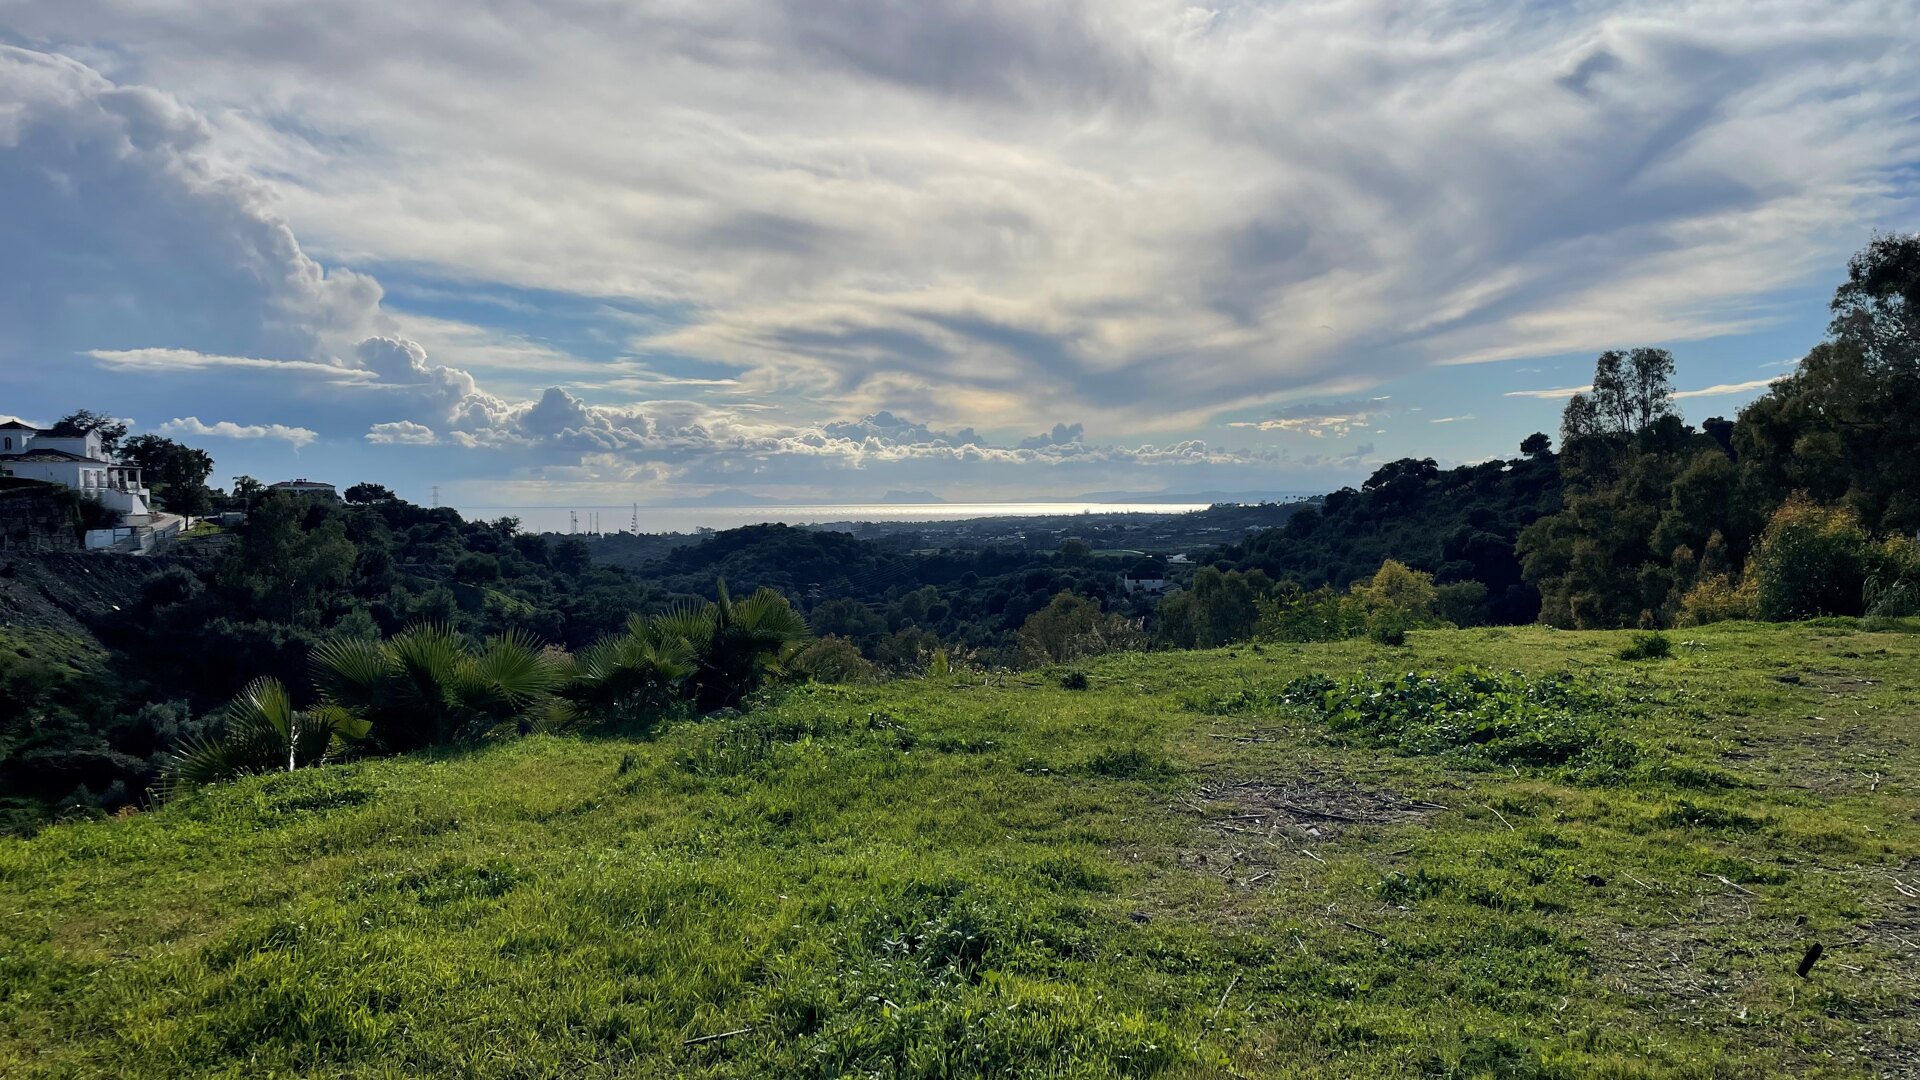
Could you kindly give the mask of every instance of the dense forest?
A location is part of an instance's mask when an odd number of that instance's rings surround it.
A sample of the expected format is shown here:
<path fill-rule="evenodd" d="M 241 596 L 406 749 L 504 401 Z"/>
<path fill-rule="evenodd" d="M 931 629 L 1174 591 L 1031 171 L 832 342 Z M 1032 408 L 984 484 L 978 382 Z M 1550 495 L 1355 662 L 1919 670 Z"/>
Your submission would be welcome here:
<path fill-rule="evenodd" d="M 1557 453 L 1544 433 L 1524 438 L 1517 457 L 1442 470 L 1432 459 L 1395 461 L 1259 533 L 1174 554 L 1100 551 L 1078 537 L 1047 547 L 875 540 L 831 530 L 760 524 L 675 543 L 632 543 L 611 566 L 582 538 L 523 533 L 514 520 L 480 521 L 403 502 L 376 482 L 354 485 L 343 504 L 270 492 L 243 476 L 225 493 L 204 486 L 213 462 L 202 452 L 85 411 L 62 422 L 95 429 L 147 464 L 163 504 L 182 513 L 242 509 L 242 524 L 198 534 L 167 555 L 141 561 L 126 602 L 95 606 L 78 637 L 0 626 L 0 827 L 29 827 L 50 812 L 95 813 L 139 802 L 156 788 L 260 768 L 599 722 L 646 723 L 663 712 L 743 707 L 762 687 L 796 679 L 846 680 L 939 670 L 1059 664 L 1118 649 L 1211 647 L 1250 639 L 1293 641 L 1369 635 L 1391 646 L 1419 627 L 1542 621 L 1556 626 L 1661 628 L 1723 620 L 1920 614 L 1920 365 L 1920 236 L 1877 237 L 1850 262 L 1827 338 L 1737 417 L 1688 425 L 1673 409 L 1674 357 L 1653 347 L 1602 353 L 1590 389 L 1568 400 Z M 1172 581 L 1167 593 L 1127 588 L 1141 578 Z"/>

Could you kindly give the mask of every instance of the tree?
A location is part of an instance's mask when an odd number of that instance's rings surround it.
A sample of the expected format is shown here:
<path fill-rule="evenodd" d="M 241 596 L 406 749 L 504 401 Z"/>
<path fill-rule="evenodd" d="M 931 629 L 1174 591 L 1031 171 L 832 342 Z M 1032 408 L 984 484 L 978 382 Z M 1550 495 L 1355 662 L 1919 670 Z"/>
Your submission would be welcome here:
<path fill-rule="evenodd" d="M 308 504 L 281 493 L 262 498 L 240 531 L 240 536 L 217 575 L 222 584 L 249 595 L 257 606 L 284 605 L 285 620 L 296 623 L 309 613 L 318 594 L 345 585 L 356 561 L 357 548 L 347 537 L 342 522 L 330 514 L 310 531 L 303 526 Z"/>
<path fill-rule="evenodd" d="M 1768 524 L 1748 568 L 1760 617 L 1770 620 L 1789 620 L 1825 615 L 1859 615 L 1862 611 L 1870 541 L 1856 514 L 1846 507 L 1824 507 L 1799 494 L 1784 502 Z"/>
<path fill-rule="evenodd" d="M 1672 394 L 1671 381 L 1676 365 L 1671 353 L 1662 348 L 1634 348 L 1629 356 L 1629 372 L 1628 395 L 1633 431 L 1649 429 L 1658 420 L 1672 413 Z"/>
<path fill-rule="evenodd" d="M 173 513 L 192 516 L 203 515 L 212 508 L 211 494 L 204 485 L 214 466 L 214 459 L 204 451 L 156 435 L 144 434 L 128 440 L 122 450 L 121 459 L 141 467 L 147 483 L 162 506 Z"/>
<path fill-rule="evenodd" d="M 1632 377 L 1629 373 L 1626 354 L 1616 350 L 1608 350 L 1597 358 L 1592 390 L 1593 407 L 1601 429 L 1607 433 L 1623 434 L 1634 430 L 1636 411 L 1633 398 Z"/>
<path fill-rule="evenodd" d="M 103 452 L 108 459 L 113 459 L 121 440 L 127 436 L 128 423 L 110 416 L 83 409 L 62 418 L 54 427 L 54 431 L 73 431 L 83 433 L 95 433 L 99 435 Z"/>
<path fill-rule="evenodd" d="M 1143 642 L 1138 623 L 1118 613 L 1102 613 L 1099 601 L 1067 592 L 1054 594 L 1047 606 L 1029 616 L 1017 634 L 1021 658 L 1031 664 L 1068 663 L 1109 652 L 1139 648 Z"/>
<path fill-rule="evenodd" d="M 1570 446 L 1577 441 L 1589 438 L 1601 432 L 1601 418 L 1593 400 L 1583 393 L 1575 393 L 1569 399 L 1562 416 L 1561 439 L 1563 446 Z"/>
<path fill-rule="evenodd" d="M 1813 348 L 1793 372 L 1740 412 L 1732 438 L 1746 486 L 1775 506 L 1799 489 L 1825 501 L 1846 501 L 1869 530 L 1911 533 L 1920 527 L 1920 441 L 1920 339 L 1920 235 L 1877 236 L 1850 261 L 1847 280 L 1835 290 L 1828 339 Z"/>
<path fill-rule="evenodd" d="M 1162 601 L 1158 608 L 1160 640 L 1177 648 L 1213 648 L 1251 638 L 1259 618 L 1258 602 L 1272 595 L 1274 583 L 1262 570 L 1221 572 L 1213 567 L 1201 567 L 1195 574 L 1190 588 L 1173 593 Z"/>
<path fill-rule="evenodd" d="M 1387 559 L 1369 581 L 1355 583 L 1350 591 L 1366 613 L 1370 623 L 1390 623 L 1405 628 L 1433 622 L 1437 599 L 1437 594 L 1432 575 L 1410 568 L 1396 560 Z"/>
<path fill-rule="evenodd" d="M 231 497 L 248 507 L 266 491 L 265 484 L 250 476 L 243 474 L 234 477 L 231 487 Z"/>
<path fill-rule="evenodd" d="M 397 497 L 392 491 L 383 485 L 375 483 L 363 482 L 348 487 L 343 494 L 344 500 L 350 504 L 371 504 L 397 501 Z"/>
<path fill-rule="evenodd" d="M 1531 458 L 1539 458 L 1551 453 L 1551 439 L 1546 433 L 1537 432 L 1525 438 L 1520 445 L 1520 452 Z"/>

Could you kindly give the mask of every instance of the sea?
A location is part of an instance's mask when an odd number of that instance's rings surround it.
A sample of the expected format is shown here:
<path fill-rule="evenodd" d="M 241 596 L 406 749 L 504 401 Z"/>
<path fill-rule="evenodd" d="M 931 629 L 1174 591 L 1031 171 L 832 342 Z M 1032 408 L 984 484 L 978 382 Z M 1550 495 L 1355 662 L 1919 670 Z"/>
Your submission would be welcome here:
<path fill-rule="evenodd" d="M 763 523 L 781 523 L 793 525 L 856 522 L 913 522 L 954 521 L 983 518 L 1060 516 L 1090 514 L 1180 514 L 1208 509 L 1207 504 L 1047 502 L 1039 503 L 984 503 L 713 506 L 639 506 L 588 506 L 459 506 L 460 513 L 470 519 L 518 518 L 522 531 L 564 533 L 614 533 L 634 530 L 636 515 L 639 533 L 693 533 L 700 529 L 722 530 Z"/>

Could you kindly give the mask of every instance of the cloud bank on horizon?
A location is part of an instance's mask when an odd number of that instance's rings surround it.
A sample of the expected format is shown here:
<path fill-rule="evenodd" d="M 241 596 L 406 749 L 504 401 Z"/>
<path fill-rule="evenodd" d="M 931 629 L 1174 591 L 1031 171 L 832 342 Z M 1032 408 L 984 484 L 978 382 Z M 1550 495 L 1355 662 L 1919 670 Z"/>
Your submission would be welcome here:
<path fill-rule="evenodd" d="M 1920 2 L 1414 5 L 1338 0 L 1316 5 L 864 0 L 711 0 L 624 6 L 554 0 L 487 6 L 419 3 L 67 0 L 11 5 L 0 19 L 0 205 L 0 321 L 0 409 L 42 419 L 82 406 L 116 411 L 211 447 L 232 472 L 280 454 L 418 486 L 435 480 L 509 501 L 659 499 L 727 487 L 821 502 L 910 485 L 972 498 L 1133 489 L 1286 489 L 1349 481 L 1386 455 L 1484 458 L 1549 420 L 1580 366 L 1525 375 L 1505 361 L 1555 361 L 1628 344 L 1735 341 L 1684 396 L 1731 407 L 1778 375 L 1758 362 L 1805 348 L 1804 331 L 1842 262 L 1873 228 L 1914 228 L 1920 96 Z"/>

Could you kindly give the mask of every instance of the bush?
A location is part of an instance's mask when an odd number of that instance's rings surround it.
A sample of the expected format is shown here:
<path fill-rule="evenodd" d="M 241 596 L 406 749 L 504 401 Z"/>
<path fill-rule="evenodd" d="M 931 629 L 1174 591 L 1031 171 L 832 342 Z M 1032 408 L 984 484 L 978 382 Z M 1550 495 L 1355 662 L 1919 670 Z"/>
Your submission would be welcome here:
<path fill-rule="evenodd" d="M 1022 660 L 1031 665 L 1068 663 L 1111 652 L 1140 649 L 1146 643 L 1140 622 L 1116 612 L 1102 612 L 1099 601 L 1064 592 L 1055 595 L 1048 605 L 1027 618 L 1017 635 Z"/>
<path fill-rule="evenodd" d="M 1367 623 L 1365 611 L 1351 595 L 1324 588 L 1302 593 L 1297 587 L 1284 587 L 1274 597 L 1259 603 L 1260 616 L 1256 636 L 1261 640 L 1287 642 L 1309 642 L 1346 640 L 1364 633 Z"/>
<path fill-rule="evenodd" d="M 1676 622 L 1682 626 L 1697 626 L 1716 622 L 1757 617 L 1757 596 L 1751 580 L 1737 583 L 1728 574 L 1715 574 L 1703 578 L 1684 594 Z"/>
<path fill-rule="evenodd" d="M 1375 625 L 1370 632 L 1371 639 L 1377 643 L 1393 647 L 1400 647 L 1406 645 L 1407 633 L 1405 627 L 1396 622 Z"/>
<path fill-rule="evenodd" d="M 846 638 L 829 635 L 815 640 L 800 651 L 789 664 L 788 670 L 797 677 L 812 682 L 837 684 L 873 682 L 879 679 L 879 669 L 863 657 L 858 647 Z"/>
<path fill-rule="evenodd" d="M 1758 614 L 1767 620 L 1782 621 L 1826 615 L 1861 615 L 1869 539 L 1856 514 L 1846 507 L 1822 507 L 1801 493 L 1789 498 L 1770 519 L 1747 570 L 1754 586 Z"/>
<path fill-rule="evenodd" d="M 1060 685 L 1063 689 L 1071 691 L 1083 691 L 1089 689 L 1089 679 L 1085 672 L 1076 669 L 1065 672 L 1060 679 Z"/>
<path fill-rule="evenodd" d="M 1630 644 L 1620 650 L 1618 655 L 1621 660 L 1630 661 L 1664 659 L 1672 656 L 1672 642 L 1666 635 L 1656 632 L 1640 632 L 1634 634 Z"/>

